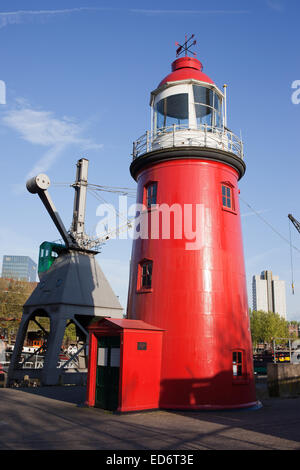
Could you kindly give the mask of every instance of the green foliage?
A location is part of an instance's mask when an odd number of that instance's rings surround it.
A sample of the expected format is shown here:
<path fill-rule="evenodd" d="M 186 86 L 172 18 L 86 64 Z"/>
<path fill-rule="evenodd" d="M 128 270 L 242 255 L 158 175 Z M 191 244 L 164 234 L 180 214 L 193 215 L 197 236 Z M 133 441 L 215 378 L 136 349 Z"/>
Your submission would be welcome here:
<path fill-rule="evenodd" d="M 253 345 L 255 346 L 259 343 L 271 343 L 274 338 L 290 338 L 288 327 L 288 322 L 284 319 L 278 314 L 272 312 L 256 311 L 250 311 L 250 325 Z M 286 341 L 282 340 L 283 344 Z M 280 339 L 276 342 L 279 343 Z"/>
<path fill-rule="evenodd" d="M 67 343 L 76 342 L 76 328 L 74 324 L 70 324 L 66 329 L 65 331 L 64 338 L 64 342 L 69 342 Z"/>
<path fill-rule="evenodd" d="M 15 336 L 18 330 L 23 310 L 23 306 L 26 301 L 38 283 L 31 283 L 23 281 L 19 281 L 8 279 L 0 278 L 0 333 L 6 330 L 9 340 Z M 35 317 L 39 324 L 32 320 L 29 321 L 28 331 L 41 331 L 41 327 L 48 333 L 50 329 L 50 322 L 48 317 Z M 76 329 L 74 324 L 70 324 L 65 330 L 64 341 L 68 343 L 72 342 L 76 342 Z M 44 333 L 41 334 L 45 337 Z"/>
<path fill-rule="evenodd" d="M 3 328 L 7 330 L 9 335 L 13 332 L 17 332 L 22 315 L 22 309 L 25 302 L 32 292 L 37 283 L 33 283 L 0 278 L 0 328 Z"/>
<path fill-rule="evenodd" d="M 35 287 L 37 283 L 32 283 L 21 281 L 9 280 L 0 278 L 0 299 L 1 317 L 16 318 L 20 318 L 22 314 L 22 309 L 23 305 Z"/>

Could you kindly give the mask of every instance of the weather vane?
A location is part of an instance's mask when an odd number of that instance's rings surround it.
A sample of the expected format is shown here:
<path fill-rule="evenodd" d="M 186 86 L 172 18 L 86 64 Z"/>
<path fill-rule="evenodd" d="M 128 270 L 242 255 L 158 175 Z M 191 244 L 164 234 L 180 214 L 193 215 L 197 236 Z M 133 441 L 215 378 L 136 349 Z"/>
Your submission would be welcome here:
<path fill-rule="evenodd" d="M 183 45 L 180 45 L 177 41 L 174 45 L 179 46 L 176 51 L 176 55 L 177 57 L 184 52 L 186 57 L 188 52 L 189 52 L 195 56 L 196 56 L 196 53 L 190 50 L 191 47 L 197 44 L 195 39 L 191 44 L 190 41 L 194 38 L 194 34 L 193 33 L 189 39 L 187 39 L 187 35 L 185 35 L 185 41 Z"/>

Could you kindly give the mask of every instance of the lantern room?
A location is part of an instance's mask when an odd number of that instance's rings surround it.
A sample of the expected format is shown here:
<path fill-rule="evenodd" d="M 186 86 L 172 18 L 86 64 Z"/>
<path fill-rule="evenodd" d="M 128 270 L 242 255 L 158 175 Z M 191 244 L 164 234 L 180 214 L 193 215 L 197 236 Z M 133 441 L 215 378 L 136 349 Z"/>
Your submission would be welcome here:
<path fill-rule="evenodd" d="M 155 90 L 151 92 L 150 102 L 151 112 L 151 128 L 133 144 L 133 159 L 150 152 L 176 147 L 202 147 L 233 153 L 233 158 L 237 157 L 243 161 L 243 143 L 227 126 L 227 114 L 226 93 L 227 85 L 224 85 L 222 91 L 218 88 L 211 78 L 204 73 L 202 63 L 194 57 L 185 57 L 177 58 L 172 64 L 172 72 L 163 79 Z"/>
<path fill-rule="evenodd" d="M 200 61 L 194 58 L 186 57 L 175 60 L 172 65 L 173 72 L 164 79 L 156 90 L 151 93 L 151 104 L 153 115 L 153 127 L 154 133 L 163 128 L 171 127 L 174 125 L 184 128 L 203 129 L 203 125 L 209 128 L 222 128 L 224 121 L 223 117 L 224 113 L 223 104 L 224 95 L 216 86 L 210 78 L 202 72 L 203 67 Z M 186 69 L 192 69 L 188 79 L 186 76 Z"/>

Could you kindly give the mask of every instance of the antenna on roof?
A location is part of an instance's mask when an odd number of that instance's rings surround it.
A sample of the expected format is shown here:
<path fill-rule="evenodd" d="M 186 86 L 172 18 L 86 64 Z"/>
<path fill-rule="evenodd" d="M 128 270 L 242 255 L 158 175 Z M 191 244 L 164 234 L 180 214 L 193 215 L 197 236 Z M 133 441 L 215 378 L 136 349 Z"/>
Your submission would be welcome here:
<path fill-rule="evenodd" d="M 188 52 L 189 52 L 195 56 L 196 56 L 196 53 L 190 50 L 191 47 L 197 44 L 195 39 L 191 44 L 190 41 L 194 38 L 194 34 L 193 33 L 189 39 L 187 39 L 187 35 L 185 35 L 185 41 L 183 45 L 182 45 L 177 42 L 175 44 L 176 46 L 180 46 L 176 49 L 176 55 L 177 57 L 183 53 L 184 51 L 186 57 Z"/>

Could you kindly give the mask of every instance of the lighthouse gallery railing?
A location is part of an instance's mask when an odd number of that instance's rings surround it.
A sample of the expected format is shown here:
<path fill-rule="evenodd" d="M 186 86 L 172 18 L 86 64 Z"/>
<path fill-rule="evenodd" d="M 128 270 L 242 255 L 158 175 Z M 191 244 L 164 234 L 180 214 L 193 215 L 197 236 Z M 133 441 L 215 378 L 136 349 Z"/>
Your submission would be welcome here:
<path fill-rule="evenodd" d="M 207 147 L 219 149 L 234 153 L 239 158 L 243 159 L 243 143 L 236 135 L 226 128 L 217 128 L 212 126 L 204 125 L 197 129 L 182 125 L 173 124 L 172 126 L 161 128 L 153 132 L 148 131 L 133 143 L 133 160 L 148 152 L 162 148 L 167 148 L 185 146 Z"/>

